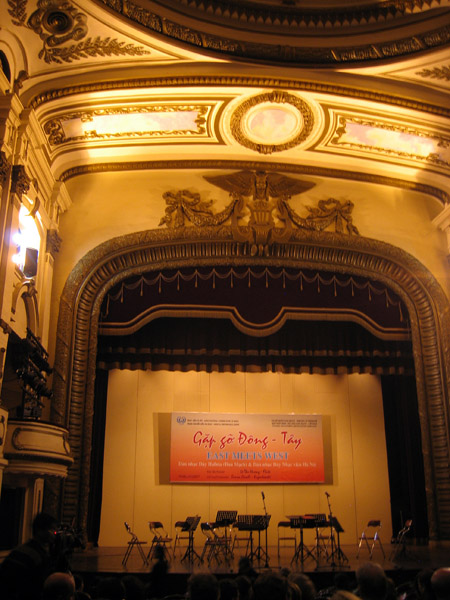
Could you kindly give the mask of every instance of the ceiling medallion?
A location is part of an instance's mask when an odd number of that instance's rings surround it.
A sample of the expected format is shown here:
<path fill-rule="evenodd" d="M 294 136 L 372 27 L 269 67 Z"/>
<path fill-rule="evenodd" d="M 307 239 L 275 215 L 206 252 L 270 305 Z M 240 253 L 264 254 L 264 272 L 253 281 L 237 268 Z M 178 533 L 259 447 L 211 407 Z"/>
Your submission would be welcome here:
<path fill-rule="evenodd" d="M 313 113 L 307 103 L 292 94 L 280 91 L 273 91 L 255 96 L 242 103 L 234 112 L 231 118 L 231 133 L 239 144 L 263 154 L 269 154 L 293 148 L 305 140 L 311 133 L 314 123 Z"/>

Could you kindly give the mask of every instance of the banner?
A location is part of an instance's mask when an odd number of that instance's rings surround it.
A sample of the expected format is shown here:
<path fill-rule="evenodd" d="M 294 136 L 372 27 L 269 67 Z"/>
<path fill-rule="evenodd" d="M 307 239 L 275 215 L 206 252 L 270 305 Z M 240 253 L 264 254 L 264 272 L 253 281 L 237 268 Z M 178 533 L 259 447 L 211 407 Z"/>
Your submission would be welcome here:
<path fill-rule="evenodd" d="M 171 432 L 170 482 L 259 483 L 283 483 L 324 482 L 324 462 L 322 424 L 322 417 L 318 415 L 305 415 L 205 413 L 178 412 L 172 413 Z"/>

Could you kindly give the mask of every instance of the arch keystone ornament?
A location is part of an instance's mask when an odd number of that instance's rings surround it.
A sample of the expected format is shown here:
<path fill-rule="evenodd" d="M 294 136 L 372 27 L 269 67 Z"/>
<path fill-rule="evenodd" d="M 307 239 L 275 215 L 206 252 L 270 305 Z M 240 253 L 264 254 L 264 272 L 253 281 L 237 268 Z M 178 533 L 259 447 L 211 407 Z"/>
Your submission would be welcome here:
<path fill-rule="evenodd" d="M 53 422 L 67 428 L 74 462 L 70 467 L 63 489 L 56 489 L 54 502 L 59 504 L 62 522 L 71 522 L 73 518 L 80 527 L 86 528 L 88 510 L 89 488 L 98 328 L 101 305 L 108 291 L 117 284 L 133 275 L 183 267 L 227 266 L 305 268 L 366 277 L 381 282 L 399 296 L 409 311 L 421 429 L 430 539 L 450 539 L 450 451 L 448 414 L 450 381 L 450 304 L 438 282 L 422 264 L 406 252 L 383 242 L 355 235 L 310 229 L 292 229 L 288 239 L 267 244 L 267 252 L 253 254 L 251 244 L 236 237 L 237 229 L 231 225 L 223 225 L 184 226 L 144 231 L 111 239 L 92 250 L 78 263 L 69 276 L 61 297 L 56 343 L 52 413 Z"/>

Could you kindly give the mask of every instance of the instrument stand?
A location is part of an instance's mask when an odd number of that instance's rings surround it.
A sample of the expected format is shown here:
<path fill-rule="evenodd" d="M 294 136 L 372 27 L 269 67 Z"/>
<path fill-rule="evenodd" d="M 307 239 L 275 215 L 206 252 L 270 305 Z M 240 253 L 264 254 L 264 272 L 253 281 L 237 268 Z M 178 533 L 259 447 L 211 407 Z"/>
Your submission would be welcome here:
<path fill-rule="evenodd" d="M 331 551 L 327 558 L 332 568 L 338 567 L 342 567 L 342 561 L 348 561 L 348 559 L 341 549 L 340 546 L 340 541 L 339 534 L 343 530 L 337 519 L 333 516 L 330 501 L 330 495 L 326 493 L 329 512 L 330 539 L 331 547 Z M 335 532 L 336 531 L 338 539 L 338 543 L 336 545 Z"/>
<path fill-rule="evenodd" d="M 337 566 L 335 562 L 336 548 L 336 543 L 334 535 L 334 524 L 331 506 L 330 502 L 330 498 L 328 493 L 326 493 L 329 512 L 330 539 L 331 547 L 331 551 L 327 558 L 333 568 Z"/>
<path fill-rule="evenodd" d="M 305 522 L 311 521 L 299 516 L 291 518 L 291 527 L 296 529 L 300 529 L 300 541 L 291 560 L 291 565 L 293 561 L 294 562 L 298 562 L 299 558 L 302 565 L 307 558 L 310 557 L 317 563 L 317 559 L 314 555 L 312 551 L 304 544 L 304 535 L 303 531 L 305 526 Z"/>
<path fill-rule="evenodd" d="M 264 550 L 260 543 L 261 530 L 265 530 L 267 536 L 267 532 L 268 524 L 270 519 L 270 515 L 253 515 L 252 520 L 253 518 L 253 530 L 258 530 L 258 546 L 254 551 L 252 550 L 249 556 L 250 560 L 257 559 L 258 563 L 260 563 L 264 555 L 265 556 L 266 562 L 267 567 L 268 565 L 268 555 L 266 550 Z M 251 542 L 252 547 L 252 531 L 250 532 Z"/>
<path fill-rule="evenodd" d="M 263 491 L 262 493 L 262 497 L 264 510 L 265 520 L 265 555 L 266 557 L 265 568 L 269 568 L 268 542 L 267 531 L 269 523 L 270 517 L 267 512 L 265 501 L 265 496 Z"/>
<path fill-rule="evenodd" d="M 333 528 L 337 535 L 337 544 L 335 547 L 334 552 L 337 563 L 340 567 L 350 568 L 350 565 L 344 565 L 341 563 L 345 562 L 349 563 L 349 559 L 342 550 L 340 544 L 340 534 L 343 530 L 343 529 L 336 517 L 333 517 Z"/>
<path fill-rule="evenodd" d="M 327 525 L 326 518 L 326 514 L 308 514 L 303 517 L 313 520 L 314 527 L 316 532 L 316 537 L 315 554 L 314 559 L 316 562 L 316 570 L 320 569 L 320 559 L 321 553 L 324 549 L 326 558 L 328 557 L 325 547 L 323 550 L 320 546 L 321 542 L 321 538 L 319 532 L 320 529 Z"/>
<path fill-rule="evenodd" d="M 189 524 L 188 535 L 189 536 L 187 549 L 184 555 L 181 559 L 181 562 L 187 560 L 191 565 L 197 557 L 200 564 L 201 558 L 195 550 L 194 547 L 194 533 L 200 521 L 200 516 L 195 517 L 188 517 L 185 521 Z"/>
<path fill-rule="evenodd" d="M 237 514 L 238 511 L 218 511 L 216 516 L 215 527 L 224 529 L 225 551 L 225 560 L 228 561 L 233 558 L 233 552 L 231 546 L 231 534 L 228 538 L 228 530 L 230 526 L 236 522 Z"/>

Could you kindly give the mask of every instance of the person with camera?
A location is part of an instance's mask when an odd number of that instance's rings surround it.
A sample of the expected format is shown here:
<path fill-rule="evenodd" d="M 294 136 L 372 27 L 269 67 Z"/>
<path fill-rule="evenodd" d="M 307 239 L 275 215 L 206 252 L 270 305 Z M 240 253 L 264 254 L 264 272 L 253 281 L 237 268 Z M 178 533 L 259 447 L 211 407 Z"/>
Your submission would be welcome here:
<path fill-rule="evenodd" d="M 57 536 L 58 526 L 56 519 L 45 513 L 40 513 L 33 519 L 31 539 L 11 551 L 0 565 L 0 597 L 4 600 L 29 600 L 39 598 L 43 588 L 44 582 L 49 575 L 57 570 L 63 570 L 57 564 L 61 557 L 55 555 L 54 549 Z"/>

